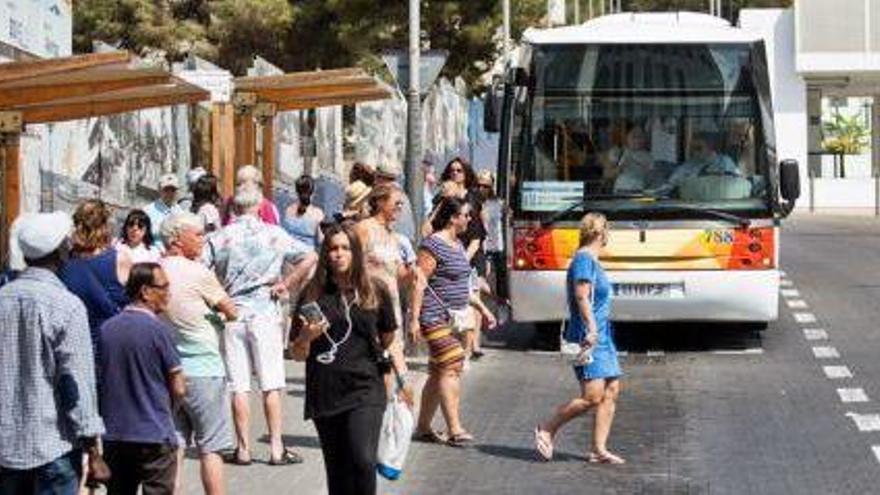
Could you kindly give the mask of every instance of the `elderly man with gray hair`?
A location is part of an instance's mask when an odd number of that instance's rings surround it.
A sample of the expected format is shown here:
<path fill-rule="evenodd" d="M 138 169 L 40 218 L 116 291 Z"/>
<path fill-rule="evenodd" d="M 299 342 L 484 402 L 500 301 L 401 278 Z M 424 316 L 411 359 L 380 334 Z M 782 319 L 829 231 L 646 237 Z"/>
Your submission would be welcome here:
<path fill-rule="evenodd" d="M 220 339 L 225 330 L 220 315 L 231 321 L 238 317 L 235 304 L 223 288 L 214 273 L 201 262 L 204 243 L 204 229 L 201 218 L 187 211 L 170 216 L 162 223 L 160 231 L 166 250 L 166 257 L 160 261 L 169 282 L 169 303 L 163 315 L 175 329 L 173 337 L 186 379 L 186 391 L 177 420 L 177 428 L 186 443 L 195 443 L 200 457 L 202 483 L 206 494 L 224 493 L 222 452 L 232 448 L 233 444 L 226 371 L 220 348 Z"/>
<path fill-rule="evenodd" d="M 261 191 L 263 187 L 263 176 L 261 171 L 256 167 L 252 165 L 242 165 L 236 172 L 235 183 L 236 191 L 246 188 L 254 188 Z M 257 212 L 257 217 L 265 223 L 273 225 L 279 225 L 281 217 L 277 206 L 267 198 L 262 197 Z M 235 209 L 234 197 L 227 200 L 224 208 L 223 225 L 227 225 L 233 222 L 238 214 Z"/>
<path fill-rule="evenodd" d="M 263 395 L 263 403 L 269 431 L 271 450 L 269 465 L 297 463 L 303 461 L 298 455 L 283 445 L 281 434 L 281 391 L 286 385 L 283 355 L 283 318 L 280 310 L 281 300 L 290 291 L 299 291 L 306 282 L 317 261 L 317 256 L 312 248 L 292 238 L 279 226 L 265 223 L 257 217 L 264 198 L 259 188 L 252 184 L 245 184 L 238 187 L 234 201 L 238 216 L 232 223 L 210 237 L 207 260 L 214 268 L 222 284 L 233 300 L 240 315 L 239 320 L 228 324 L 225 336 L 226 364 L 233 391 L 233 413 L 237 436 L 236 462 L 245 464 L 250 462 L 249 419 L 249 393 L 251 389 L 251 376 L 256 374 L 258 386 Z"/>

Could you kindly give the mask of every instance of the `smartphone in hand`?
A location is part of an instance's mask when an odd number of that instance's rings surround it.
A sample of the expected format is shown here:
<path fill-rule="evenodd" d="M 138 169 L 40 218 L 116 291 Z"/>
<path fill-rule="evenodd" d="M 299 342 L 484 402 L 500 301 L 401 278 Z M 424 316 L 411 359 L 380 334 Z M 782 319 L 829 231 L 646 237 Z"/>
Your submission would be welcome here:
<path fill-rule="evenodd" d="M 326 317 L 317 302 L 311 302 L 300 306 L 299 313 L 310 323 L 322 323 L 327 321 Z"/>

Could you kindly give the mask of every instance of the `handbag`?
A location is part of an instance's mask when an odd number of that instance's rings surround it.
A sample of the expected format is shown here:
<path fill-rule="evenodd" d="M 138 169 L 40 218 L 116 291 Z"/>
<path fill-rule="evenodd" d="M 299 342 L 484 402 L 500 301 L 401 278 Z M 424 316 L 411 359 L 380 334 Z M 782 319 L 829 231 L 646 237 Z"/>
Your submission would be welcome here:
<path fill-rule="evenodd" d="M 412 412 L 407 404 L 399 398 L 398 392 L 404 388 L 404 382 L 396 367 L 391 365 L 395 376 L 394 392 L 388 402 L 383 417 L 383 421 L 379 440 L 376 470 L 379 475 L 391 481 L 398 480 L 402 474 L 405 461 L 411 441 L 415 426 L 415 422 Z"/>
<path fill-rule="evenodd" d="M 566 324 L 566 320 L 563 320 L 560 332 L 560 355 L 567 363 L 573 366 L 582 366 L 590 364 L 593 360 L 592 353 L 593 346 L 585 347 L 580 343 L 567 341 L 564 336 Z"/>
<path fill-rule="evenodd" d="M 461 333 L 472 330 L 474 329 L 471 309 L 469 305 L 459 309 L 450 308 L 439 296 L 429 284 L 427 284 L 427 288 L 434 297 L 441 305 L 447 313 L 452 330 L 455 333 Z"/>

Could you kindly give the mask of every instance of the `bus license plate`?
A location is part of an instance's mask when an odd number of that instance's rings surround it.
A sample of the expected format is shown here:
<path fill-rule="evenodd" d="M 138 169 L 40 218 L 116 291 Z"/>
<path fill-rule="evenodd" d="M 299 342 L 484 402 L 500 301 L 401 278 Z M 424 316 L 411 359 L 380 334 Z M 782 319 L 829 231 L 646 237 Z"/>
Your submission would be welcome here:
<path fill-rule="evenodd" d="M 684 293 L 682 284 L 644 283 L 617 283 L 613 285 L 614 296 L 624 298 L 674 298 L 683 297 Z"/>

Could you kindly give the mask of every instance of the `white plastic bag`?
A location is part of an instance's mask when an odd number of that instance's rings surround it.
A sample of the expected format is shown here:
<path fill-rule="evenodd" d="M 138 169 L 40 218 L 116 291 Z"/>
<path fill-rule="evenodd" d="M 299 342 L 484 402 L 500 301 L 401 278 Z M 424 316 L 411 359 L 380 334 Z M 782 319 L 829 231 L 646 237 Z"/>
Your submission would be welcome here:
<path fill-rule="evenodd" d="M 412 412 L 407 404 L 394 393 L 392 399 L 388 401 L 384 414 L 378 449 L 377 473 L 387 479 L 394 481 L 400 478 L 414 429 L 414 420 Z"/>

